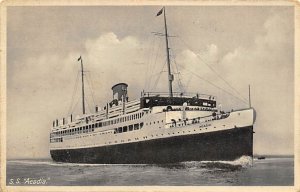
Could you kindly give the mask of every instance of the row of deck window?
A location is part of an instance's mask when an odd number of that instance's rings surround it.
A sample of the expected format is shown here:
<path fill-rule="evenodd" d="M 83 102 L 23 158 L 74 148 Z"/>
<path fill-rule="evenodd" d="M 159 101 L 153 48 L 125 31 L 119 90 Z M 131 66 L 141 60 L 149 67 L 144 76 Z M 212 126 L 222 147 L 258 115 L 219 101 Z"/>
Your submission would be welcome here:
<path fill-rule="evenodd" d="M 60 132 L 51 133 L 50 137 L 61 136 L 73 135 L 77 134 L 86 133 L 93 132 L 95 127 L 95 124 L 91 125 L 87 125 L 82 127 L 74 128 L 73 129 L 58 131 Z"/>
<path fill-rule="evenodd" d="M 142 128 L 144 123 L 142 122 L 143 123 L 139 123 L 132 125 L 120 127 L 114 129 L 114 134 L 126 132 L 136 130 L 138 130 Z"/>
<path fill-rule="evenodd" d="M 50 143 L 63 142 L 63 138 L 51 138 L 50 141 Z"/>
<path fill-rule="evenodd" d="M 84 133 L 94 132 L 94 128 L 102 127 L 111 125 L 119 123 L 137 119 L 141 118 L 143 115 L 143 113 L 139 113 L 135 114 L 129 115 L 128 116 L 115 119 L 103 122 L 99 122 L 81 127 L 74 128 L 72 129 L 64 130 L 53 133 L 51 133 L 50 137 L 59 136 L 63 136 L 79 134 Z"/>
<path fill-rule="evenodd" d="M 138 113 L 130 115 L 123 117 L 118 118 L 103 122 L 102 125 L 102 126 L 106 126 L 115 124 L 125 122 L 132 120 L 140 119 L 143 115 L 143 113 L 141 112 L 139 113 Z"/>

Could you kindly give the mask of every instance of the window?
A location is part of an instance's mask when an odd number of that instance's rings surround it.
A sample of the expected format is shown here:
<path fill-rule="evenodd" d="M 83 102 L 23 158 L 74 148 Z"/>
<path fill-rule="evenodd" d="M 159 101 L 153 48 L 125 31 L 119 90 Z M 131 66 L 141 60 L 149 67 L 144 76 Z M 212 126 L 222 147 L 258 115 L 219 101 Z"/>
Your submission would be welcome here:
<path fill-rule="evenodd" d="M 124 126 L 123 128 L 123 132 L 127 132 L 127 126 Z"/>
<path fill-rule="evenodd" d="M 139 128 L 139 124 L 134 124 L 134 130 L 138 130 Z"/>
<path fill-rule="evenodd" d="M 119 127 L 118 129 L 118 133 L 122 133 L 122 127 Z"/>
<path fill-rule="evenodd" d="M 140 123 L 140 130 L 142 128 L 144 123 L 142 123 L 144 122 Z"/>
<path fill-rule="evenodd" d="M 129 125 L 129 131 L 132 131 L 133 129 L 133 125 Z M 138 124 L 137 123 L 137 125 L 138 125 Z"/>

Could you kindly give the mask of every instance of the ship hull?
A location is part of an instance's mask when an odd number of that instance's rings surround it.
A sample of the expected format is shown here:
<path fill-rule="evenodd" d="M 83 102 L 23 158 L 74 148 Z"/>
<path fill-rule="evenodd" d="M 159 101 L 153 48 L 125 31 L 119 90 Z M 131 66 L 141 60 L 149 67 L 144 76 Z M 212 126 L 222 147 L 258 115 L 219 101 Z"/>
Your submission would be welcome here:
<path fill-rule="evenodd" d="M 54 161 L 62 162 L 79 163 L 115 164 L 160 164 L 181 162 L 188 161 L 219 160 L 233 160 L 243 156 L 253 156 L 253 126 L 248 126 L 246 127 L 242 127 L 219 131 L 198 134 L 177 136 L 130 143 L 97 147 L 74 149 L 50 150 L 51 156 Z"/>

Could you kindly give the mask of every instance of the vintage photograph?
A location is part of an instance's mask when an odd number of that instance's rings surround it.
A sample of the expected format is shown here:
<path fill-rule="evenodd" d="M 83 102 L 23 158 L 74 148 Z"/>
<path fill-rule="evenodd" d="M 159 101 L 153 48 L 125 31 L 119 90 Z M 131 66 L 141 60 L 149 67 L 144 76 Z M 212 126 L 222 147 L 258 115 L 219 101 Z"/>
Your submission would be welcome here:
<path fill-rule="evenodd" d="M 198 5 L 184 4 L 98 5 L 6 6 L 6 31 L 6 64 L 2 69 L 6 75 L 5 113 L 5 136 L 5 170 L 5 188 L 20 186 L 205 186 L 295 186 L 295 172 L 295 135 L 294 126 L 295 103 L 295 4 L 254 6 L 248 5 Z"/>

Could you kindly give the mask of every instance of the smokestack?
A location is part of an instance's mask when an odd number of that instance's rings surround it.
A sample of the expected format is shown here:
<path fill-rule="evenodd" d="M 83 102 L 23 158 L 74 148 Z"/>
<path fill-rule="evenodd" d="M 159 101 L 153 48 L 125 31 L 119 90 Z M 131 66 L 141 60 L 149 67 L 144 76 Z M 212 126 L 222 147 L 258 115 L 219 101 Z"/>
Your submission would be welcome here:
<path fill-rule="evenodd" d="M 98 106 L 96 104 L 95 109 L 96 114 L 98 111 Z"/>
<path fill-rule="evenodd" d="M 53 127 L 55 127 L 55 121 L 53 121 Z"/>
<path fill-rule="evenodd" d="M 72 113 L 70 117 L 71 123 L 73 119 Z"/>
<path fill-rule="evenodd" d="M 63 118 L 63 126 L 65 123 L 65 118 Z"/>
<path fill-rule="evenodd" d="M 56 126 L 58 126 L 58 119 L 56 119 Z"/>

